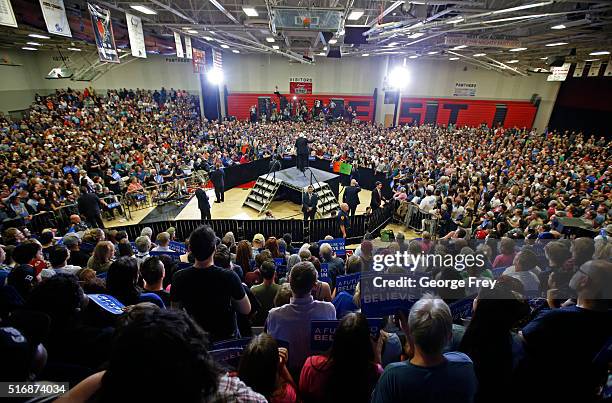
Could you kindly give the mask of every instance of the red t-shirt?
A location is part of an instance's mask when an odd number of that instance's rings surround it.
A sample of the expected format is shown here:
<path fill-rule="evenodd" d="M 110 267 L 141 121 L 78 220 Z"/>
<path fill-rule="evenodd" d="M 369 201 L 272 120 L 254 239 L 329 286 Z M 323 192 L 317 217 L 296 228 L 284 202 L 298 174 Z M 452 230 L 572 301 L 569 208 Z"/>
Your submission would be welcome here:
<path fill-rule="evenodd" d="M 310 356 L 305 362 L 300 375 L 299 386 L 300 391 L 306 400 L 313 401 L 321 401 L 325 400 L 325 390 L 324 390 L 327 380 L 330 375 L 328 367 L 324 366 L 328 359 L 326 356 L 316 355 L 318 356 Z M 378 377 L 383 373 L 383 369 L 380 364 L 376 364 L 376 370 Z"/>

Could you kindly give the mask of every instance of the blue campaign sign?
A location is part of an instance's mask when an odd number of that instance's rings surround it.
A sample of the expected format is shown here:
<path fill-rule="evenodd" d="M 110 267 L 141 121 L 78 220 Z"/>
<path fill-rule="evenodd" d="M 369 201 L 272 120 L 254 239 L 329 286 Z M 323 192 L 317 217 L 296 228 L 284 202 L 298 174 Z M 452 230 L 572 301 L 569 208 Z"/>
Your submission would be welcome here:
<path fill-rule="evenodd" d="M 165 251 L 152 251 L 148 253 L 151 256 L 157 256 L 166 255 L 172 258 L 173 261 L 180 261 L 181 253 L 172 251 L 171 252 Z"/>
<path fill-rule="evenodd" d="M 360 295 L 362 312 L 369 317 L 378 317 L 392 315 L 399 311 L 408 312 L 412 306 L 420 297 L 420 289 L 407 286 L 402 286 L 392 287 L 388 286 L 384 287 L 378 287 L 379 279 L 392 280 L 399 281 L 403 278 L 410 278 L 406 275 L 386 274 L 370 274 L 362 276 L 360 283 Z"/>
<path fill-rule="evenodd" d="M 493 278 L 497 279 L 497 278 L 501 276 L 506 269 L 508 267 L 499 267 L 501 268 L 496 268 L 492 269 Z"/>
<path fill-rule="evenodd" d="M 325 351 L 329 349 L 333 342 L 333 338 L 336 330 L 341 320 L 315 320 L 311 322 L 311 339 L 310 346 L 312 351 Z M 377 339 L 379 332 L 383 325 L 383 318 L 367 318 L 371 336 Z"/>
<path fill-rule="evenodd" d="M 235 348 L 227 348 L 209 351 L 209 353 L 215 362 L 220 364 L 227 369 L 237 369 L 243 349 L 242 347 L 237 347 Z"/>
<path fill-rule="evenodd" d="M 188 253 L 187 252 L 187 248 L 185 244 L 185 243 L 173 241 L 170 241 L 169 246 L 169 248 L 173 250 L 174 251 L 179 252 L 182 254 Z"/>
<path fill-rule="evenodd" d="M 115 298 L 112 296 L 104 294 L 88 294 L 89 300 L 93 302 L 97 305 L 106 311 L 112 314 L 117 315 L 123 314 L 125 306 Z"/>
<path fill-rule="evenodd" d="M 449 306 L 453 319 L 453 321 L 457 321 L 471 316 L 472 312 L 473 303 L 475 296 L 470 296 L 450 304 Z"/>
<path fill-rule="evenodd" d="M 134 253 L 138 253 L 138 250 L 136 246 L 135 242 L 130 242 L 130 245 Z"/>
<path fill-rule="evenodd" d="M 212 344 L 212 350 L 219 350 L 233 348 L 245 348 L 249 344 L 252 339 L 251 337 L 246 337 L 244 338 L 234 339 L 217 342 Z"/>
<path fill-rule="evenodd" d="M 280 266 L 285 265 L 285 259 L 281 257 L 282 258 L 274 258 L 274 262 L 276 266 Z"/>
<path fill-rule="evenodd" d="M 276 266 L 276 269 L 277 279 L 279 279 L 287 276 L 288 271 L 288 267 L 283 265 L 284 266 Z"/>
<path fill-rule="evenodd" d="M 329 268 L 328 263 L 321 263 L 321 272 L 319 276 L 319 280 L 324 282 L 331 283 L 331 280 L 329 276 Z"/>
<path fill-rule="evenodd" d="M 319 245 L 323 244 L 324 243 L 328 243 L 336 254 L 338 256 L 346 256 L 345 239 L 343 238 L 334 238 L 336 239 L 326 240 L 319 240 Z"/>
<path fill-rule="evenodd" d="M 336 295 L 342 291 L 346 291 L 353 294 L 356 287 L 359 282 L 361 277 L 361 273 L 354 273 L 352 274 L 344 275 L 336 277 Z"/>

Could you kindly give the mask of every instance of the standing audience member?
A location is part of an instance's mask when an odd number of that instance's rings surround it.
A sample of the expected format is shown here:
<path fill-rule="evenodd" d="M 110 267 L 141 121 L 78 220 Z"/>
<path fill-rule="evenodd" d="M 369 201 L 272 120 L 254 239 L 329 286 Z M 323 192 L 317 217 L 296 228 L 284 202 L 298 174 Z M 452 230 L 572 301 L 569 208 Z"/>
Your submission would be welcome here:
<path fill-rule="evenodd" d="M 403 402 L 416 401 L 420 402 L 437 403 L 472 402 L 477 391 L 477 381 L 472 362 L 467 355 L 457 352 L 442 353 L 445 347 L 452 337 L 452 317 L 450 309 L 443 300 L 426 294 L 412 306 L 407 321 L 402 320 L 402 329 L 408 338 L 408 361 L 389 364 L 378 382 L 372 397 L 372 403 Z"/>
<path fill-rule="evenodd" d="M 331 348 L 327 354 L 312 356 L 306 360 L 301 372 L 299 385 L 304 402 L 338 402 L 342 401 L 359 402 L 369 402 L 375 385 L 383 370 L 382 366 L 380 365 L 382 342 L 377 343 L 375 351 L 370 334 L 370 329 L 365 316 L 361 314 L 349 313 L 341 321 L 335 332 Z"/>
<path fill-rule="evenodd" d="M 267 260 L 261 265 L 260 270 L 263 280 L 262 284 L 251 286 L 251 290 L 262 306 L 253 319 L 253 325 L 258 326 L 263 326 L 265 323 L 269 312 L 274 306 L 274 299 L 280 287 L 279 285 L 274 282 L 276 271 L 276 267 L 273 261 Z"/>
<path fill-rule="evenodd" d="M 201 226 L 192 232 L 189 238 L 189 250 L 195 259 L 195 263 L 190 267 L 174 273 L 171 290 L 171 299 L 173 307 L 185 309 L 210 336 L 212 341 L 217 341 L 236 337 L 236 312 L 245 315 L 249 314 L 251 310 L 251 305 L 238 276 L 235 272 L 218 267 L 214 265 L 214 254 L 216 247 L 216 236 L 213 230 L 207 226 Z"/>
<path fill-rule="evenodd" d="M 266 331 L 276 339 L 288 342 L 291 347 L 291 353 L 288 363 L 288 367 L 292 373 L 298 373 L 310 352 L 310 321 L 315 320 L 334 320 L 336 316 L 334 307 L 330 302 L 316 301 L 312 297 L 311 292 L 317 280 L 316 268 L 309 262 L 300 262 L 291 268 L 290 281 L 292 296 L 289 304 L 270 310 L 266 324 Z"/>

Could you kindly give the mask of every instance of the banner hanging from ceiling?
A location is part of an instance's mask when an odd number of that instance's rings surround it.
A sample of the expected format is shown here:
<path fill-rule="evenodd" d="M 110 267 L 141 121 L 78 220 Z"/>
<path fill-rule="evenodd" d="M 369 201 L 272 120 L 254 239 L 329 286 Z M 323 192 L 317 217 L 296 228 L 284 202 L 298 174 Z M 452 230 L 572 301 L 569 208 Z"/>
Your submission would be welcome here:
<path fill-rule="evenodd" d="M 9 0 L 0 0 L 0 25 L 2 25 L 16 28 L 18 26 L 16 20 L 12 6 Z"/>
<path fill-rule="evenodd" d="M 312 78 L 296 77 L 291 77 L 289 83 L 290 94 L 312 94 L 313 88 L 313 82 Z"/>
<path fill-rule="evenodd" d="M 126 12 L 126 21 L 128 29 L 128 33 L 130 45 L 132 56 L 140 58 L 147 58 L 146 51 L 143 30 L 141 18 Z"/>
<path fill-rule="evenodd" d="M 176 32 L 174 32 L 174 36 L 176 51 L 176 56 L 179 58 L 184 58 L 184 54 L 181 39 L 180 34 Z"/>
<path fill-rule="evenodd" d="M 565 81 L 569 72 L 570 67 L 572 63 L 564 63 L 562 66 L 558 67 L 551 67 L 550 72 L 551 70 L 551 74 L 547 77 L 547 81 Z"/>
<path fill-rule="evenodd" d="M 116 63 L 120 62 L 113 35 L 110 11 L 88 2 L 88 7 L 91 17 L 93 30 L 100 60 L 103 62 Z"/>
<path fill-rule="evenodd" d="M 213 49 L 212 52 L 212 67 L 221 71 L 223 70 L 222 52 L 215 49 Z"/>
<path fill-rule="evenodd" d="M 598 60 L 591 62 L 590 68 L 588 72 L 588 77 L 598 77 L 602 62 Z"/>
<path fill-rule="evenodd" d="M 193 72 L 197 74 L 202 73 L 204 73 L 206 68 L 205 53 L 204 51 L 194 48 L 193 47 L 192 54 L 193 57 L 192 62 L 193 68 Z"/>
<path fill-rule="evenodd" d="M 63 0 L 40 0 L 40 4 L 44 19 L 49 33 L 68 37 L 72 37 L 71 31 L 68 22 Z"/>
<path fill-rule="evenodd" d="M 604 76 L 607 77 L 612 76 L 612 59 L 611 59 L 607 61 L 607 66 L 604 72 Z"/>
<path fill-rule="evenodd" d="M 193 57 L 191 39 L 191 37 L 187 36 L 185 36 L 185 57 L 188 59 L 192 59 Z"/>
<path fill-rule="evenodd" d="M 578 62 L 576 65 L 573 73 L 573 77 L 582 77 L 584 69 L 586 63 L 584 62 Z"/>

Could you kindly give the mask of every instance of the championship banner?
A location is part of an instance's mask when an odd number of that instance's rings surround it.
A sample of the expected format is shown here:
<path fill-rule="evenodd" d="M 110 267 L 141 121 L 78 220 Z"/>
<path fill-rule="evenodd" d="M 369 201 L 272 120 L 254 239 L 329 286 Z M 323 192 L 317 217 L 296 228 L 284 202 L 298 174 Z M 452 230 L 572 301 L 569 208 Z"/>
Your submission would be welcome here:
<path fill-rule="evenodd" d="M 40 4 L 44 19 L 49 33 L 68 37 L 72 37 L 65 9 L 63 0 L 40 0 Z"/>
<path fill-rule="evenodd" d="M 88 2 L 88 8 L 91 16 L 92 24 L 100 61 L 112 63 L 120 63 L 112 29 L 112 25 L 110 11 Z"/>
<path fill-rule="evenodd" d="M 471 37 L 457 36 L 446 36 L 444 42 L 445 45 L 456 46 L 483 47 L 513 48 L 521 47 L 520 41 L 506 39 L 484 38 Z"/>
<path fill-rule="evenodd" d="M 193 72 L 197 74 L 198 73 L 204 73 L 205 71 L 206 64 L 205 57 L 205 52 L 201 50 L 195 48 L 194 47 L 192 51 L 193 55 L 192 63 L 193 67 Z"/>
<path fill-rule="evenodd" d="M 551 70 L 551 74 L 547 77 L 547 81 L 565 81 L 569 72 L 570 67 L 572 63 L 564 63 L 562 66 L 558 67 L 552 67 Z"/>
<path fill-rule="evenodd" d="M 610 59 L 607 64 L 607 66 L 605 70 L 604 75 L 606 77 L 612 76 L 612 59 Z"/>
<path fill-rule="evenodd" d="M 222 53 L 222 52 L 215 49 L 213 49 L 212 52 L 212 56 L 213 68 L 215 68 L 221 71 L 223 70 Z"/>
<path fill-rule="evenodd" d="M 187 59 L 192 59 L 193 57 L 192 49 L 191 38 L 190 36 L 185 36 L 185 51 L 186 55 L 185 55 Z"/>
<path fill-rule="evenodd" d="M 593 61 L 588 72 L 588 77 L 596 77 L 600 74 L 599 73 L 601 66 L 601 61 Z"/>
<path fill-rule="evenodd" d="M 578 62 L 575 67 L 575 69 L 573 73 L 573 77 L 582 77 L 585 65 L 585 62 Z"/>
<path fill-rule="evenodd" d="M 180 34 L 176 32 L 174 32 L 174 36 L 176 51 L 176 56 L 179 58 L 183 58 L 184 56 L 184 54 L 181 39 Z"/>
<path fill-rule="evenodd" d="M 12 6 L 9 0 L 0 0 L 0 25 L 2 25 L 16 28 L 18 26 L 16 20 Z"/>
<path fill-rule="evenodd" d="M 476 87 L 477 87 L 476 83 L 475 83 L 456 82 L 453 94 L 453 96 L 458 96 L 462 97 L 467 96 L 476 96 Z"/>
<path fill-rule="evenodd" d="M 128 30 L 129 39 L 131 50 L 132 56 L 140 58 L 146 58 L 146 51 L 143 31 L 142 22 L 141 18 L 135 15 L 126 12 L 126 19 Z"/>
<path fill-rule="evenodd" d="M 312 78 L 301 78 L 298 77 L 294 78 L 290 78 L 290 94 L 312 94 L 313 87 L 313 83 Z"/>

